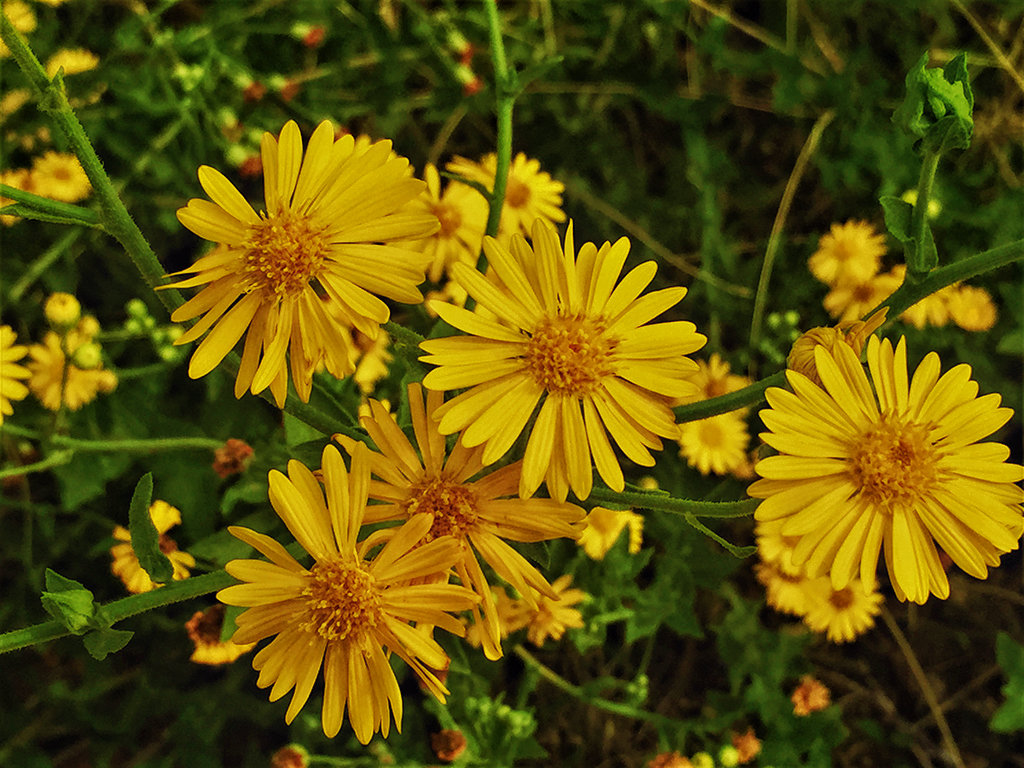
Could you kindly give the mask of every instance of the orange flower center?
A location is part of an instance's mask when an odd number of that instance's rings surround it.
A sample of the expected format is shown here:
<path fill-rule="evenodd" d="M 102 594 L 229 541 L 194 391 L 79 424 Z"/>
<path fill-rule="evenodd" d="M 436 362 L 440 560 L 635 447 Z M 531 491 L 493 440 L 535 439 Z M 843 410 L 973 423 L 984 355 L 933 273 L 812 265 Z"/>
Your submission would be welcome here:
<path fill-rule="evenodd" d="M 376 627 L 382 620 L 382 608 L 379 593 L 372 576 L 362 565 L 337 559 L 316 563 L 311 570 L 308 584 L 301 594 L 306 600 L 307 618 L 301 627 L 328 640 L 343 640 L 351 636 L 359 637 Z"/>
<path fill-rule="evenodd" d="M 829 599 L 830 603 L 838 610 L 844 610 L 853 604 L 854 600 L 854 595 L 851 588 L 847 587 L 837 591 L 834 591 Z"/>
<path fill-rule="evenodd" d="M 438 233 L 438 237 L 444 239 L 449 239 L 455 236 L 456 233 L 462 224 L 462 215 L 457 207 L 441 202 L 433 206 L 433 213 L 439 219 L 440 225 L 440 229 Z"/>
<path fill-rule="evenodd" d="M 514 208 L 521 208 L 527 205 L 531 197 L 531 190 L 527 185 L 518 179 L 510 175 L 507 180 L 504 204 Z"/>
<path fill-rule="evenodd" d="M 450 535 L 458 539 L 462 538 L 474 528 L 478 520 L 475 495 L 472 490 L 463 485 L 443 477 L 435 477 L 412 487 L 412 494 L 405 504 L 406 511 L 411 516 L 418 513 L 428 512 L 434 515 L 434 521 L 424 541 L 431 541 L 441 536 Z"/>
<path fill-rule="evenodd" d="M 591 394 L 603 378 L 613 372 L 610 356 L 616 342 L 605 337 L 603 323 L 587 317 L 554 317 L 543 320 L 536 329 L 527 345 L 525 357 L 527 369 L 537 383 L 549 392 L 576 397 L 583 397 Z"/>
<path fill-rule="evenodd" d="M 928 493 L 936 478 L 936 451 L 928 437 L 928 429 L 924 426 L 912 423 L 902 423 L 886 415 L 880 422 L 872 426 L 855 441 L 849 463 L 853 482 L 870 501 L 888 510 L 895 504 L 915 501 Z"/>
<path fill-rule="evenodd" d="M 252 288 L 258 288 L 281 297 L 298 294 L 321 271 L 327 249 L 322 227 L 314 227 L 308 216 L 296 215 L 286 210 L 277 216 L 265 218 L 258 224 L 250 227 L 247 238 L 242 244 L 245 271 L 252 282 Z"/>
<path fill-rule="evenodd" d="M 719 421 L 712 419 L 705 419 L 700 425 L 700 440 L 703 444 L 705 448 L 711 450 L 724 448 L 726 441 L 726 437 Z"/>

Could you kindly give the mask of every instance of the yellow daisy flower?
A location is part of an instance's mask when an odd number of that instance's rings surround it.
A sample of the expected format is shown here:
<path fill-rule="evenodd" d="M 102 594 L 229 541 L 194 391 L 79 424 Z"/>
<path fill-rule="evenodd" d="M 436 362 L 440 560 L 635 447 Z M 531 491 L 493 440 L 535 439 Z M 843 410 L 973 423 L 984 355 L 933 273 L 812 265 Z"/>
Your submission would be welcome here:
<path fill-rule="evenodd" d="M 860 579 L 855 579 L 842 589 L 834 589 L 828 576 L 804 580 L 803 588 L 808 597 L 806 613 L 803 618 L 804 622 L 813 632 L 825 632 L 828 640 L 834 643 L 850 642 L 874 627 L 874 618 L 880 611 L 884 598 L 874 585 L 867 587 Z"/>
<path fill-rule="evenodd" d="M 95 399 L 97 393 L 109 393 L 117 387 L 117 377 L 112 371 L 104 370 L 98 358 L 98 349 L 91 341 L 91 336 L 73 330 L 66 337 L 64 346 L 72 357 L 72 363 L 67 364 L 67 372 L 65 380 L 66 359 L 60 336 L 52 330 L 45 335 L 42 344 L 32 344 L 28 350 L 31 360 L 27 366 L 31 373 L 27 386 L 48 410 L 59 411 L 62 405 L 73 411 L 78 409 Z M 87 351 L 92 367 L 81 367 L 74 362 L 81 363 Z"/>
<path fill-rule="evenodd" d="M 212 666 L 217 666 L 232 663 L 255 647 L 255 643 L 240 645 L 229 640 L 225 641 L 220 640 L 226 610 L 223 605 L 217 604 L 203 611 L 197 611 L 185 625 L 186 632 L 194 645 L 194 650 L 190 658 L 191 662 Z"/>
<path fill-rule="evenodd" d="M 48 151 L 34 159 L 30 172 L 32 191 L 37 194 L 54 200 L 72 203 L 80 202 L 91 194 L 91 185 L 75 154 Z"/>
<path fill-rule="evenodd" d="M 978 385 L 970 380 L 971 368 L 962 364 L 941 376 L 938 355 L 929 352 L 912 377 L 908 375 L 905 339 L 894 350 L 890 342 L 871 337 L 868 346 L 868 377 L 851 347 L 815 348 L 816 365 L 824 390 L 797 372 L 786 371 L 792 392 L 772 387 L 765 394 L 771 407 L 759 413 L 768 430 L 761 438 L 781 454 L 765 458 L 755 466 L 761 478 L 747 489 L 752 497 L 763 499 L 754 516 L 759 521 L 781 521 L 780 534 L 798 538 L 792 560 L 812 577 L 830 572 L 833 589 L 844 589 L 859 575 L 863 583 L 873 582 L 880 553 L 884 548 L 887 569 L 898 599 L 923 603 L 931 593 L 945 599 L 950 588 L 935 545 L 940 546 L 961 569 L 978 578 L 987 577 L 987 566 L 996 566 L 1002 554 L 1017 548 L 1024 526 L 1021 504 L 1024 493 L 1015 483 L 1024 477 L 1024 467 L 1006 463 L 1010 450 L 1001 444 L 977 442 L 1002 426 L 1013 412 L 1001 407 L 998 393 L 977 397 Z"/>
<path fill-rule="evenodd" d="M 134 593 L 145 593 L 163 585 L 153 582 L 146 571 L 141 566 L 137 556 L 131 546 L 131 535 L 126 527 L 118 525 L 114 528 L 113 537 L 121 543 L 113 545 L 110 551 L 112 558 L 111 572 L 121 579 L 128 591 Z M 182 580 L 188 578 L 190 574 L 189 568 L 195 567 L 195 559 L 189 553 L 179 550 L 175 541 L 166 535 L 168 530 L 181 523 L 181 515 L 179 510 L 162 500 L 155 500 L 150 506 L 149 511 L 150 517 L 159 535 L 159 547 L 171 562 L 173 569 L 173 580 Z"/>
<path fill-rule="evenodd" d="M 391 154 L 391 141 L 365 142 L 359 149 L 350 134 L 335 141 L 333 126 L 325 120 L 315 130 L 304 153 L 298 126 L 290 120 L 277 138 L 266 132 L 261 148 L 266 210 L 258 214 L 224 176 L 209 166 L 200 166 L 199 181 L 213 202 L 194 198 L 177 213 L 180 222 L 199 236 L 222 245 L 179 274 L 194 274 L 167 287 L 206 287 L 171 315 L 176 322 L 203 317 L 174 343 L 186 344 L 210 331 L 191 357 L 189 375 L 195 379 L 210 373 L 245 334 L 241 365 L 235 383 L 236 398 L 249 389 L 254 395 L 269 387 L 280 407 L 286 398 L 289 354 L 292 378 L 301 400 L 308 400 L 313 372 L 321 361 L 335 377 L 351 374 L 347 329 L 353 326 L 373 338 L 390 316 L 389 308 L 377 295 L 409 304 L 423 300 L 417 288 L 429 260 L 398 241 L 428 236 L 439 226 L 433 215 L 403 212 L 403 206 L 422 192 L 423 182 L 408 177 L 408 161 Z"/>
<path fill-rule="evenodd" d="M 795 341 L 787 358 L 787 367 L 804 375 L 817 385 L 821 385 L 815 364 L 814 349 L 820 345 L 830 352 L 837 344 L 843 343 L 851 347 L 859 359 L 866 341 L 884 322 L 888 311 L 887 307 L 880 310 L 864 321 L 846 321 L 834 327 L 816 327 L 804 333 Z"/>
<path fill-rule="evenodd" d="M 66 77 L 95 69 L 99 63 L 99 57 L 85 49 L 60 49 L 47 60 L 45 67 L 48 77 L 53 78 L 62 67 Z"/>
<path fill-rule="evenodd" d="M 556 597 L 540 596 L 538 607 L 531 610 L 526 624 L 528 641 L 540 648 L 548 637 L 556 641 L 560 640 L 567 628 L 582 628 L 584 624 L 580 611 L 573 606 L 587 599 L 588 595 L 580 589 L 569 588 L 573 577 L 567 574 L 560 577 L 552 584 Z"/>
<path fill-rule="evenodd" d="M 698 370 L 691 375 L 690 380 L 698 387 L 698 392 L 690 397 L 681 399 L 676 405 L 686 404 L 725 395 L 739 390 L 752 383 L 748 377 L 732 373 L 730 364 L 722 359 L 718 353 L 713 353 L 707 361 L 701 360 L 696 360 Z"/>
<path fill-rule="evenodd" d="M 957 326 L 967 331 L 978 332 L 990 330 L 995 324 L 998 316 L 996 307 L 989 293 L 984 288 L 962 285 L 953 290 L 947 297 L 947 308 L 950 317 Z"/>
<path fill-rule="evenodd" d="M 1 325 L 0 330 L 0 425 L 5 417 L 14 413 L 10 402 L 24 399 L 29 391 L 23 381 L 31 376 L 31 372 L 17 362 L 26 355 L 27 349 L 24 345 L 16 345 L 17 335 L 9 325 Z"/>
<path fill-rule="evenodd" d="M 678 441 L 681 447 L 680 454 L 690 466 L 695 468 L 702 474 L 727 474 L 746 463 L 749 438 L 746 422 L 741 411 L 734 411 L 703 419 L 679 424 Z"/>
<path fill-rule="evenodd" d="M 500 632 L 500 639 L 504 640 L 512 633 L 524 628 L 528 622 L 533 610 L 526 600 L 510 598 L 505 589 L 500 586 L 491 586 L 491 593 Z M 486 623 L 470 623 L 467 627 L 465 639 L 473 648 L 479 648 L 486 641 L 490 641 L 485 637 Z"/>
<path fill-rule="evenodd" d="M 643 516 L 630 510 L 616 510 L 599 507 L 594 507 L 587 516 L 585 528 L 578 539 L 578 543 L 592 560 L 601 560 L 614 545 L 624 529 L 629 528 L 628 553 L 633 554 L 639 553 L 642 545 Z"/>
<path fill-rule="evenodd" d="M 910 324 L 919 329 L 929 326 L 939 327 L 944 326 L 949 322 L 948 302 L 950 297 L 956 290 L 955 286 L 949 285 L 927 296 L 910 307 L 899 316 L 900 320 Z M 903 264 L 893 267 L 891 274 L 899 278 L 901 284 L 905 282 L 906 268 Z"/>
<path fill-rule="evenodd" d="M 540 219 L 549 224 L 561 223 L 567 218 L 561 208 L 564 184 L 552 179 L 549 173 L 540 170 L 540 164 L 538 160 L 528 158 L 524 153 L 518 153 L 510 164 L 500 223 L 500 234 L 504 240 L 516 233 L 531 236 L 534 220 Z M 496 154 L 490 153 L 481 159 L 479 163 L 457 156 L 446 166 L 448 171 L 482 184 L 489 191 L 493 191 L 497 165 Z"/>
<path fill-rule="evenodd" d="M 862 283 L 837 283 L 824 299 L 823 306 L 833 318 L 838 318 L 843 322 L 854 321 L 862 317 L 882 301 L 890 296 L 903 282 L 903 275 L 895 269 L 889 272 L 877 275 Z"/>
<path fill-rule="evenodd" d="M 370 523 L 406 519 L 428 512 L 434 522 L 425 534 L 425 542 L 449 534 L 459 543 L 460 553 L 451 563 L 462 584 L 472 589 L 481 599 L 481 606 L 473 608 L 474 623 L 483 624 L 483 647 L 489 659 L 501 658 L 499 621 L 490 586 L 478 560 L 477 554 L 500 576 L 531 601 L 534 590 L 552 597 L 556 596 L 544 576 L 504 540 L 535 542 L 564 537 L 577 538 L 576 524 L 584 518 L 584 510 L 574 505 L 549 499 L 521 499 L 516 497 L 522 462 L 515 463 L 470 482 L 482 470 L 481 447 L 470 449 L 458 442 L 448 455 L 434 416 L 443 403 L 443 393 L 430 391 L 425 402 L 420 384 L 409 385 L 409 404 L 418 452 L 383 405 L 372 399 L 369 404 L 373 416 L 360 421 L 380 451 L 369 454 L 374 479 L 369 490 L 370 498 L 384 503 L 368 507 L 363 522 Z M 357 450 L 357 443 L 349 437 L 335 435 L 350 454 Z M 387 538 L 401 529 L 391 529 L 381 537 Z"/>
<path fill-rule="evenodd" d="M 492 238 L 485 238 L 484 248 L 490 265 L 489 278 L 461 263 L 453 265 L 453 275 L 494 319 L 437 301 L 429 305 L 448 323 L 470 335 L 427 340 L 421 344 L 425 362 L 440 366 L 426 375 L 423 386 L 435 390 L 469 389 L 443 405 L 437 413 L 443 435 L 462 431 L 461 442 L 470 447 L 484 444 L 483 463 L 492 464 L 507 452 L 540 406 L 525 452 L 518 493 L 527 498 L 545 481 L 551 497 L 564 501 L 570 486 L 578 498 L 586 499 L 592 487 L 592 462 L 609 488 L 622 491 L 625 481 L 607 433 L 632 461 L 648 467 L 655 463 L 648 449 L 662 449 L 661 437 L 675 437 L 678 431 L 669 403 L 696 390 L 687 377 L 698 367 L 686 355 L 702 347 L 706 340 L 690 322 L 646 323 L 676 304 L 686 295 L 686 288 L 674 287 L 639 295 L 657 273 L 654 261 L 639 265 L 618 282 L 630 246 L 627 238 L 605 245 L 583 244 L 577 256 L 570 224 L 563 249 L 553 228 L 539 219 L 533 226 L 533 248 L 519 235 L 513 237 L 510 251 Z"/>
<path fill-rule="evenodd" d="M 416 245 L 431 259 L 427 276 L 432 283 L 440 281 L 449 266 L 456 261 L 463 261 L 474 267 L 477 262 L 488 218 L 488 203 L 478 191 L 468 186 L 455 182 L 448 182 L 442 195 L 440 187 L 440 177 L 435 166 L 429 163 L 424 170 L 424 177 L 427 187 L 418 199 L 409 205 L 408 210 L 418 210 L 431 213 L 440 221 L 440 228 L 434 235 Z"/>
<path fill-rule="evenodd" d="M 802 585 L 805 580 L 803 569 L 793 564 L 793 549 L 799 539 L 781 536 L 781 526 L 778 522 L 768 523 L 760 522 L 756 524 L 756 541 L 760 562 L 754 568 L 756 578 L 765 587 L 767 604 L 779 612 L 802 616 L 806 613 L 808 600 Z"/>
<path fill-rule="evenodd" d="M 839 284 L 862 284 L 874 277 L 880 268 L 881 258 L 886 254 L 885 236 L 877 233 L 872 225 L 865 221 L 852 220 L 842 224 L 832 224 L 830 231 L 820 239 L 818 248 L 808 261 L 808 268 L 817 279 L 831 286 Z"/>
<path fill-rule="evenodd" d="M 393 652 L 414 671 L 426 689 L 442 701 L 448 692 L 430 669 L 445 669 L 449 659 L 435 640 L 410 625 L 410 621 L 438 627 L 462 636 L 464 626 L 447 611 L 468 610 L 477 599 L 468 589 L 441 583 L 414 583 L 434 580 L 458 558 L 459 544 L 449 536 L 419 546 L 432 523 L 431 515 L 415 515 L 368 560 L 367 553 L 377 543 L 373 538 L 356 542 L 363 521 L 370 484 L 370 457 L 365 447 L 356 452 L 348 472 L 337 448 L 328 445 L 322 455 L 323 490 L 312 472 L 296 460 L 288 463 L 288 476 L 273 469 L 269 476 L 269 500 L 284 523 L 315 563 L 305 569 L 274 539 L 243 527 L 229 527 L 230 532 L 271 560 L 232 560 L 225 569 L 243 583 L 222 589 L 217 596 L 222 602 L 248 608 L 239 615 L 232 641 L 243 645 L 276 635 L 253 659 L 260 688 L 271 686 L 270 699 L 274 702 L 295 688 L 284 720 L 290 724 L 307 701 L 320 670 L 324 667 L 323 730 L 329 738 L 339 733 L 347 705 L 349 721 L 360 743 L 367 744 L 377 730 L 387 737 L 393 715 L 397 729 L 401 729 L 402 697 L 387 655 Z"/>

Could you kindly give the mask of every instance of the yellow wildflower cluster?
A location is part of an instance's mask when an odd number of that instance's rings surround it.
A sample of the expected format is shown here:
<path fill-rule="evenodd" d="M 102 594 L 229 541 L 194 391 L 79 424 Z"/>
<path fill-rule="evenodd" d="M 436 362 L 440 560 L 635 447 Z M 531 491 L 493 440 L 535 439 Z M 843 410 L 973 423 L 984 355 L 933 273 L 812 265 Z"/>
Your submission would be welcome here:
<path fill-rule="evenodd" d="M 818 248 L 808 261 L 808 266 L 813 275 L 831 288 L 823 303 L 830 315 L 844 323 L 856 321 L 891 295 L 905 281 L 906 265 L 897 265 L 887 272 L 881 272 L 881 261 L 886 253 L 885 239 L 870 223 L 863 221 L 850 221 L 843 224 L 833 224 L 830 232 L 821 238 Z M 997 321 L 997 309 L 986 289 L 955 284 L 929 295 L 902 313 L 899 319 L 920 329 L 929 326 L 943 326 L 951 321 L 966 331 L 988 331 Z"/>
<path fill-rule="evenodd" d="M 746 422 L 746 408 L 720 414 L 709 418 L 681 423 L 679 427 L 678 441 L 680 445 L 680 456 L 686 459 L 687 463 L 703 474 L 724 474 L 733 473 L 741 477 L 749 477 L 751 467 L 747 454 L 749 439 Z M 681 399 L 679 405 L 729 394 L 751 384 L 750 378 L 731 373 L 729 363 L 724 361 L 715 352 L 707 362 L 698 360 L 699 369 L 689 378 L 698 388 L 698 395 Z"/>

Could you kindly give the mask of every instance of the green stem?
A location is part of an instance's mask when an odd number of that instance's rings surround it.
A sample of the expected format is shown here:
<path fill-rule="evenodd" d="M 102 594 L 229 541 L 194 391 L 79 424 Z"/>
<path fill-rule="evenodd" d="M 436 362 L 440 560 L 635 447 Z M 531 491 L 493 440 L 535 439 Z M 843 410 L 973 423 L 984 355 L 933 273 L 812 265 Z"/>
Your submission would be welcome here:
<path fill-rule="evenodd" d="M 718 502 L 676 498 L 659 491 L 629 491 L 617 492 L 601 487 L 594 487 L 588 499 L 596 502 L 628 505 L 634 508 L 663 511 L 679 515 L 712 518 L 727 518 L 749 516 L 760 502 L 756 499 L 746 499 L 738 501 Z"/>
<path fill-rule="evenodd" d="M 737 391 L 717 397 L 677 407 L 674 411 L 677 422 L 681 423 L 703 419 L 763 402 L 765 390 L 770 387 L 785 386 L 785 377 L 784 372 L 778 372 Z"/>
<path fill-rule="evenodd" d="M 949 285 L 1007 265 L 1024 258 L 1024 238 L 971 256 L 933 270 L 923 279 L 915 283 L 907 281 L 895 292 L 878 306 L 865 316 L 869 316 L 883 307 L 889 307 L 889 311 L 887 325 L 896 320 L 899 315 L 922 299 Z"/>
<path fill-rule="evenodd" d="M 0 479 L 11 477 L 19 477 L 32 473 L 44 471 L 49 469 L 69 463 L 73 457 L 73 451 L 69 450 L 65 450 L 52 453 L 44 459 L 34 463 L 9 467 L 4 469 L 0 469 Z"/>
<path fill-rule="evenodd" d="M 187 600 L 217 591 L 236 582 L 226 571 L 220 570 L 214 572 L 170 583 L 149 592 L 129 596 L 107 604 L 101 607 L 102 615 L 112 624 L 135 615 L 160 607 Z M 53 620 L 0 635 L 0 653 L 16 650 L 72 634 L 60 622 Z"/>
<path fill-rule="evenodd" d="M 394 346 L 404 345 L 418 350 L 419 344 L 424 341 L 424 337 L 412 330 L 388 320 L 382 328 L 392 337 Z"/>
<path fill-rule="evenodd" d="M 8 297 L 11 304 L 16 304 L 28 288 L 82 235 L 83 230 L 75 228 L 68 231 L 36 259 L 32 262 L 10 290 Z"/>
<path fill-rule="evenodd" d="M 54 435 L 51 440 L 55 446 L 72 450 L 76 452 L 129 452 L 136 453 L 183 450 L 215 450 L 223 445 L 223 441 L 204 437 L 191 437 L 111 440 L 84 440 L 58 435 Z"/>
<path fill-rule="evenodd" d="M 505 195 L 512 148 L 512 124 L 513 108 L 516 95 L 513 82 L 514 75 L 508 68 L 496 0 L 484 0 L 484 7 L 487 18 L 495 76 L 497 104 L 497 128 L 496 167 L 494 185 L 490 198 L 490 207 L 486 230 L 486 235 L 497 236 Z M 482 272 L 486 267 L 486 259 L 482 254 L 477 268 Z"/>
<path fill-rule="evenodd" d="M 913 248 L 908 247 L 905 254 L 908 277 L 916 283 L 937 266 L 935 256 L 930 257 L 925 248 L 925 241 L 928 234 L 927 209 L 932 187 L 941 155 L 938 151 L 925 153 L 917 187 L 917 197 L 913 207 L 911 226 L 911 233 L 913 241 Z"/>
<path fill-rule="evenodd" d="M 0 197 L 6 197 L 29 206 L 34 210 L 52 217 L 57 220 L 93 227 L 99 226 L 99 218 L 95 211 L 79 206 L 54 200 L 4 184 L 0 184 Z"/>
<path fill-rule="evenodd" d="M 101 209 L 99 220 L 105 230 L 120 242 L 148 284 L 153 288 L 164 283 L 164 270 L 152 249 L 118 196 L 81 124 L 70 106 L 60 78 L 50 79 L 35 55 L 4 13 L 0 17 L 0 36 L 9 48 L 12 56 L 35 90 L 42 110 L 48 113 L 67 139 L 89 180 Z M 171 312 L 184 302 L 176 288 L 159 292 L 160 299 Z"/>
<path fill-rule="evenodd" d="M 589 695 L 580 687 L 569 682 L 540 661 L 521 645 L 517 645 L 511 650 L 518 656 L 533 670 L 545 680 L 564 692 L 577 699 L 596 708 L 615 714 L 634 719 L 646 721 L 659 725 L 670 725 L 676 722 L 670 718 L 621 703 Z"/>

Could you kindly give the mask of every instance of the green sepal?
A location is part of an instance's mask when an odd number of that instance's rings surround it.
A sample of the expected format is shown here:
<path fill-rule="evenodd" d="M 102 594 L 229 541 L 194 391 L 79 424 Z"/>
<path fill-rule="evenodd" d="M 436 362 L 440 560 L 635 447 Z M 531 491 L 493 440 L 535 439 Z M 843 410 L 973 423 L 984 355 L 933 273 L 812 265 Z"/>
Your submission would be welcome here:
<path fill-rule="evenodd" d="M 973 129 L 972 115 L 974 100 L 968 77 L 965 53 L 958 54 L 943 68 L 925 68 L 929 56 L 926 52 L 906 76 L 906 97 L 893 116 L 893 121 L 915 139 L 914 149 L 921 154 L 932 152 L 943 153 L 951 149 L 966 149 L 970 145 Z"/>
<path fill-rule="evenodd" d="M 47 568 L 45 574 L 46 590 L 41 593 L 41 600 L 44 610 L 69 630 L 72 634 L 81 635 L 94 626 L 97 609 L 92 592 L 76 581 L 62 576 Z"/>
<path fill-rule="evenodd" d="M 147 473 L 140 479 L 134 491 L 129 510 L 129 527 L 131 538 L 131 546 L 137 557 L 140 565 L 154 583 L 165 583 L 173 578 L 173 566 L 160 549 L 159 544 L 159 535 L 149 513 L 153 489 L 152 473 Z"/>
<path fill-rule="evenodd" d="M 135 633 L 127 630 L 119 630 L 108 627 L 101 627 L 83 637 L 83 642 L 90 655 L 97 660 L 104 660 L 106 656 L 122 649 L 130 640 Z"/>

